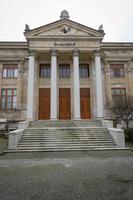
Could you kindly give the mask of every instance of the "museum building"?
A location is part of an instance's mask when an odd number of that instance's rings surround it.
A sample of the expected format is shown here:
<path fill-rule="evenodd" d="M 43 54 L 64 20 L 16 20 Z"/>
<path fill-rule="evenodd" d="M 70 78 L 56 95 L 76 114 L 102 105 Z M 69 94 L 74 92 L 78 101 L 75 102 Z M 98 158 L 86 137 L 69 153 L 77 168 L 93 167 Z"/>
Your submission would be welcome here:
<path fill-rule="evenodd" d="M 37 120 L 78 120 L 103 118 L 108 119 L 112 117 L 107 107 L 107 101 L 112 99 L 113 95 L 121 95 L 125 96 L 127 94 L 132 95 L 133 91 L 133 43 L 124 43 L 102 42 L 105 34 L 102 25 L 96 30 L 76 22 L 69 19 L 69 15 L 67 11 L 62 11 L 59 20 L 43 26 L 33 29 L 26 25 L 24 33 L 27 42 L 0 42 L 0 118 L 4 118 L 10 120 L 15 120 L 19 121 L 26 120 L 32 121 Z"/>

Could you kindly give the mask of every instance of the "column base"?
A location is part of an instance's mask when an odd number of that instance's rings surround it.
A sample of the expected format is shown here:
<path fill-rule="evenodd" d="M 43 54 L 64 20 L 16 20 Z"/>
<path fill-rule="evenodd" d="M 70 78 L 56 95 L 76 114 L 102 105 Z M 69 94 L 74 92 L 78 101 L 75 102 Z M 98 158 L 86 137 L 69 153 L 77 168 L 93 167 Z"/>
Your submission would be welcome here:
<path fill-rule="evenodd" d="M 96 120 L 103 120 L 105 118 L 103 117 L 96 117 Z"/>
<path fill-rule="evenodd" d="M 55 118 L 50 118 L 51 121 L 57 121 L 59 119 Z"/>
<path fill-rule="evenodd" d="M 32 118 L 28 118 L 27 117 L 26 122 L 29 122 L 36 121 Z"/>
<path fill-rule="evenodd" d="M 81 120 L 81 118 L 74 118 L 75 122 L 77 120 Z"/>

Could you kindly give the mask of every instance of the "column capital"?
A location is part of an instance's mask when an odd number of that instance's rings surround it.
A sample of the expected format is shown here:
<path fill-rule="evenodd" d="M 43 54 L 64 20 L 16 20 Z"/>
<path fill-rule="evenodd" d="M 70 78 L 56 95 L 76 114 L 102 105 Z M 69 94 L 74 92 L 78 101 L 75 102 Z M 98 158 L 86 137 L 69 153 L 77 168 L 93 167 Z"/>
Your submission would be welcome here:
<path fill-rule="evenodd" d="M 99 50 L 95 50 L 94 53 L 95 56 L 101 56 L 101 52 Z"/>
<path fill-rule="evenodd" d="M 79 54 L 79 50 L 75 49 L 73 51 L 73 56 L 77 56 L 78 58 Z"/>
<path fill-rule="evenodd" d="M 51 49 L 51 56 L 56 56 L 57 54 L 57 53 L 56 49 Z"/>
<path fill-rule="evenodd" d="M 28 52 L 29 56 L 35 56 L 35 50 L 29 50 Z"/>

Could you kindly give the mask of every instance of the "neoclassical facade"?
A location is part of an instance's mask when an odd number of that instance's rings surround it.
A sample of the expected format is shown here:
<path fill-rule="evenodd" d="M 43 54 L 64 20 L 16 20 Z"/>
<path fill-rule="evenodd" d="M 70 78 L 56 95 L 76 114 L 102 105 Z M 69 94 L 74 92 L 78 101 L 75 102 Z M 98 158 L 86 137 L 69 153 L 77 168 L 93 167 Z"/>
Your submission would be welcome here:
<path fill-rule="evenodd" d="M 110 113 L 106 107 L 107 101 L 111 99 L 113 95 L 120 95 L 133 94 L 133 43 L 116 43 L 102 42 L 104 37 L 104 31 L 101 25 L 97 31 L 91 28 L 70 20 L 67 11 L 63 11 L 59 20 L 31 30 L 27 24 L 24 33 L 27 42 L 0 42 L 0 118 L 5 118 L 9 120 L 19 120 L 17 121 L 28 120 L 30 121 L 35 120 L 82 120 L 86 119 L 111 118 Z"/>

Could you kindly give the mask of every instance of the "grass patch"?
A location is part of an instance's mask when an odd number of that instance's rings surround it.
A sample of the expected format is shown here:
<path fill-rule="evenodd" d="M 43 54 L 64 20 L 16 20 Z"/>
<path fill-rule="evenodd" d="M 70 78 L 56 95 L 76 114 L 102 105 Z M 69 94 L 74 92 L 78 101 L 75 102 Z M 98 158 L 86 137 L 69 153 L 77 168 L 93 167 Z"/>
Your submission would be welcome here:
<path fill-rule="evenodd" d="M 125 129 L 124 131 L 126 139 L 127 140 L 133 142 L 133 128 L 127 128 L 129 129 Z"/>
<path fill-rule="evenodd" d="M 5 136 L 4 132 L 0 132 L 0 152 L 2 152 L 2 151 L 7 149 L 8 144 L 8 140 L 6 134 Z"/>
<path fill-rule="evenodd" d="M 0 138 L 7 139 L 7 135 L 6 137 L 5 133 L 1 132 L 3 133 L 0 132 Z"/>

